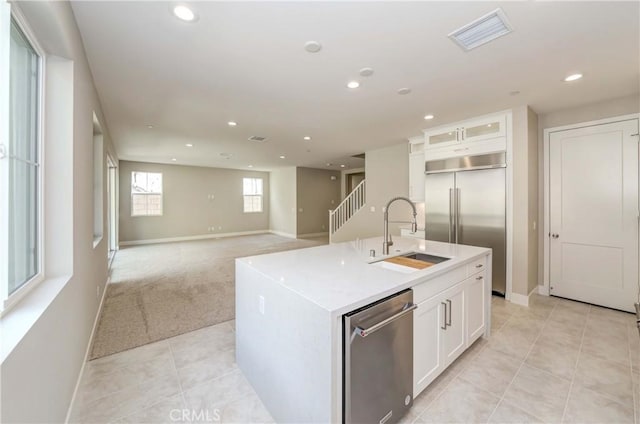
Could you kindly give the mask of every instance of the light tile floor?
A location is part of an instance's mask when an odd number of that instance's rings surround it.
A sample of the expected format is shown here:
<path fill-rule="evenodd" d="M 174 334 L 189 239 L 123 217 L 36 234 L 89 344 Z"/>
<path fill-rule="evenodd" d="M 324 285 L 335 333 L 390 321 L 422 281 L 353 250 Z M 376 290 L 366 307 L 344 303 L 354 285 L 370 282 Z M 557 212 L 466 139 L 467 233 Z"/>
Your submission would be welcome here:
<path fill-rule="evenodd" d="M 403 419 L 403 423 L 451 423 L 455 422 L 494 423 L 556 422 L 581 423 L 640 423 L 640 342 L 633 315 L 556 298 L 534 296 L 530 308 L 518 307 L 499 298 L 492 299 L 492 338 L 475 343 L 415 400 L 413 408 Z M 87 363 L 70 421 L 81 423 L 182 423 L 189 422 L 266 423 L 274 421 L 235 364 L 234 325 L 231 321 L 106 357 Z"/>

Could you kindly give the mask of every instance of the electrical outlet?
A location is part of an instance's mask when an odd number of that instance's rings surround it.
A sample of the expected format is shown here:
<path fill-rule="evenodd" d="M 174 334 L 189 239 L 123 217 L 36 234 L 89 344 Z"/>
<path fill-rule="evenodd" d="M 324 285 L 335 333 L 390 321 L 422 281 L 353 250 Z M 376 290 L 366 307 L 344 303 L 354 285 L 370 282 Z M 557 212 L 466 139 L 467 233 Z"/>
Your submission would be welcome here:
<path fill-rule="evenodd" d="M 218 230 L 222 230 L 223 228 L 224 227 L 220 226 L 219 225 Z"/>
<path fill-rule="evenodd" d="M 260 295 L 259 298 L 259 311 L 263 316 L 265 313 L 265 300 L 264 296 Z"/>
<path fill-rule="evenodd" d="M 371 206 L 370 209 L 371 212 L 375 212 L 375 206 Z"/>
<path fill-rule="evenodd" d="M 533 226 L 533 230 L 535 231 L 537 227 L 537 225 L 536 221 L 533 221 L 533 225 L 531 226 Z"/>
<path fill-rule="evenodd" d="M 96 294 L 98 300 L 100 297 L 100 285 L 97 285 L 97 292 Z"/>
<path fill-rule="evenodd" d="M 323 223 L 322 228 L 322 230 L 325 230 L 325 226 Z"/>

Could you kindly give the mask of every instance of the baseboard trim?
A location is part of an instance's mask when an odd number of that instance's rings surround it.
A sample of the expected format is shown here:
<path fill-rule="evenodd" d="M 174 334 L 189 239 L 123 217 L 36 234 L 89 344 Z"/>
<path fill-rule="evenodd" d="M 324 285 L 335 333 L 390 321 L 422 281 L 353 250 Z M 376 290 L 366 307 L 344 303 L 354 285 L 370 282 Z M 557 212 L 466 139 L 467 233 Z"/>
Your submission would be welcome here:
<path fill-rule="evenodd" d="M 275 230 L 269 230 L 268 232 L 279 236 L 296 239 L 298 237 L 294 234 L 288 233 Z"/>
<path fill-rule="evenodd" d="M 547 287 L 543 285 L 539 285 L 537 289 L 538 290 L 538 294 L 541 295 L 545 296 L 549 296 L 549 292 Z"/>
<path fill-rule="evenodd" d="M 321 232 L 317 233 L 313 233 L 301 234 L 296 237 L 298 238 L 308 238 L 317 237 L 328 236 L 329 233 L 327 232 Z"/>
<path fill-rule="evenodd" d="M 71 412 L 73 409 L 82 378 L 84 373 L 85 367 L 90 355 L 90 351 L 97 327 L 103 306 L 105 298 L 106 298 L 107 287 L 110 282 L 110 277 L 108 277 L 105 283 L 99 306 L 94 320 L 93 327 L 91 332 L 90 337 L 86 350 L 84 358 L 78 378 L 72 395 L 71 401 L 68 408 L 66 417 L 64 422 L 68 424 L 71 417 Z"/>
<path fill-rule="evenodd" d="M 512 292 L 510 298 L 510 302 L 523 306 L 527 306 L 528 307 L 529 302 L 529 298 L 528 296 Z"/>
<path fill-rule="evenodd" d="M 537 285 L 536 287 L 530 291 L 528 295 L 524 295 L 516 293 L 511 292 L 510 302 L 523 306 L 528 307 L 529 305 L 529 300 L 532 295 L 539 290 Z"/>
<path fill-rule="evenodd" d="M 119 246 L 130 246 L 151 244 L 166 243 L 185 241 L 189 241 L 222 238 L 249 235 L 265 234 L 271 232 L 268 230 L 258 230 L 254 231 L 235 232 L 225 233 L 219 233 L 191 236 L 155 239 L 124 241 L 119 242 Z"/>

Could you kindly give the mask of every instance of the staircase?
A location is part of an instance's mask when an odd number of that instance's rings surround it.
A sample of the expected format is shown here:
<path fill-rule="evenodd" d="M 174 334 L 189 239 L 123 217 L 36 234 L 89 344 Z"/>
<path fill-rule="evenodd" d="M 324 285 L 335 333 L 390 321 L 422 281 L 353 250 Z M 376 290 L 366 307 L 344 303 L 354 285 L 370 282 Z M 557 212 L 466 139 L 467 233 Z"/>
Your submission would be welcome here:
<path fill-rule="evenodd" d="M 336 209 L 329 211 L 329 238 L 330 242 L 333 235 L 356 213 L 365 205 L 366 201 L 365 180 L 362 180 L 337 207 Z"/>

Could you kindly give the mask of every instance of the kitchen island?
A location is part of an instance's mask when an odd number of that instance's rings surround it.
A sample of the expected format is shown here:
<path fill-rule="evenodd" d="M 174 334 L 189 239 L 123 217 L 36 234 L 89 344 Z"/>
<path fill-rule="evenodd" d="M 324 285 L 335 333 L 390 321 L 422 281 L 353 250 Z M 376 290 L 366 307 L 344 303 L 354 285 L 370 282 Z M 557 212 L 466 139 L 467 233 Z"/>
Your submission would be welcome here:
<path fill-rule="evenodd" d="M 236 259 L 236 351 L 237 363 L 277 422 L 342 422 L 343 334 L 343 315 L 412 287 L 417 308 L 413 320 L 414 345 L 413 350 L 414 398 L 474 341 L 489 331 L 491 295 L 491 249 L 397 237 L 389 255 L 371 257 L 371 249 L 380 252 L 383 238 L 379 237 L 304 249 Z M 415 270 L 378 261 L 410 252 L 420 252 L 449 259 L 420 270 Z M 456 307 L 457 315 L 453 317 L 441 308 L 447 303 Z M 440 330 L 446 320 L 455 322 L 448 333 Z"/>

